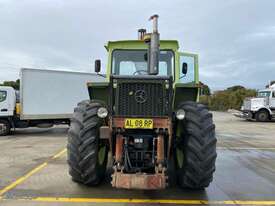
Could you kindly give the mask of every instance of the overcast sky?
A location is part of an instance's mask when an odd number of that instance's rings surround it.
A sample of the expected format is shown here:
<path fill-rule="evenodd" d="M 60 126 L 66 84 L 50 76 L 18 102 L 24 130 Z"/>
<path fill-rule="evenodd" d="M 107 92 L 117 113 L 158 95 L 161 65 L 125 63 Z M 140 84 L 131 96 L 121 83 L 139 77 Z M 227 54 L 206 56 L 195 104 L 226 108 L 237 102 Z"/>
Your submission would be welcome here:
<path fill-rule="evenodd" d="M 137 28 L 144 28 L 151 29 L 151 23 L 147 21 L 149 16 L 156 13 L 160 15 L 159 24 L 161 39 L 178 39 L 182 51 L 199 53 L 200 69 L 200 80 L 206 83 L 213 89 L 220 89 L 239 84 L 252 88 L 262 88 L 270 80 L 275 79 L 275 0 L 180 0 L 132 1 L 113 0 L 109 1 L 99 0 L 76 1 L 64 0 L 19 0 L 0 0 L 0 81 L 18 79 L 20 67 L 27 67 L 45 69 L 56 69 L 92 72 L 94 59 L 99 58 L 106 63 L 106 52 L 103 46 L 108 40 L 137 39 Z"/>

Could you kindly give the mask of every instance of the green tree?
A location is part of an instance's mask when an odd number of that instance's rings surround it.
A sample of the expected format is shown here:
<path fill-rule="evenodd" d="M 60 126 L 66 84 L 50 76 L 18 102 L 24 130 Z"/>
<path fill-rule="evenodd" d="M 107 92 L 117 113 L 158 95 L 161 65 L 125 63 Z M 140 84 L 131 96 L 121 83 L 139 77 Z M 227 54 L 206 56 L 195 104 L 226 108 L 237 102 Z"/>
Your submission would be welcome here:
<path fill-rule="evenodd" d="M 246 88 L 240 85 L 234 85 L 236 86 L 229 87 L 225 90 L 232 91 L 234 91 L 232 92 L 239 90 L 244 89 Z"/>
<path fill-rule="evenodd" d="M 16 90 L 19 90 L 20 86 L 20 80 L 18 79 L 15 81 L 5 81 L 1 84 L 0 85 L 3 86 L 8 86 L 12 87 Z"/>
<path fill-rule="evenodd" d="M 215 92 L 210 96 L 201 96 L 200 101 L 202 103 L 208 105 L 208 107 L 212 110 L 225 111 L 229 109 L 240 109 L 244 99 L 247 97 L 251 97 L 256 96 L 256 90 L 252 89 L 246 89 L 245 87 L 238 85 L 234 86 L 233 86 L 221 91 L 217 91 Z"/>
<path fill-rule="evenodd" d="M 201 93 L 199 94 L 203 95 L 207 95 L 207 96 L 211 95 L 211 91 L 208 85 L 204 84 L 203 82 L 199 82 L 200 87 L 201 89 Z"/>

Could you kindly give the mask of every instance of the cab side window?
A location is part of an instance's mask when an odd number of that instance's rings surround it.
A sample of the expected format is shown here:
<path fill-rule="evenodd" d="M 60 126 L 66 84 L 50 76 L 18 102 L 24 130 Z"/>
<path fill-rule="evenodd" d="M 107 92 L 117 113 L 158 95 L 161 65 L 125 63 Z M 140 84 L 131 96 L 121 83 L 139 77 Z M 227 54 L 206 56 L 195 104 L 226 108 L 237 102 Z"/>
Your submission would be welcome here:
<path fill-rule="evenodd" d="M 186 53 L 179 53 L 180 58 L 179 64 L 180 62 L 179 69 L 179 73 L 180 71 L 179 78 L 180 82 L 183 83 L 195 83 L 196 79 L 196 76 L 197 60 L 198 62 L 197 58 L 198 58 L 196 54 Z M 184 74 L 182 72 L 183 63 L 187 64 L 187 72 L 188 73 Z"/>
<path fill-rule="evenodd" d="M 275 91 L 273 91 L 272 96 L 272 98 L 275 98 Z"/>
<path fill-rule="evenodd" d="M 7 92 L 5 91 L 0 91 L 0 102 L 2 102 L 6 100 L 7 96 Z"/>

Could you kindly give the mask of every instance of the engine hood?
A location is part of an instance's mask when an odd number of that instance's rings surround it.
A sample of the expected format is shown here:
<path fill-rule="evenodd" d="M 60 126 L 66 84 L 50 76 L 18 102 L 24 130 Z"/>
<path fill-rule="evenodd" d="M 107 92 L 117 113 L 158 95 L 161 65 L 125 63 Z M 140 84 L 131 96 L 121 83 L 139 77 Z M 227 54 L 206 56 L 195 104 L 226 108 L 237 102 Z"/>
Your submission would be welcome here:
<path fill-rule="evenodd" d="M 244 100 L 243 109 L 246 110 L 252 111 L 256 111 L 261 108 L 266 107 L 268 104 L 268 98 L 266 97 L 249 97 Z"/>

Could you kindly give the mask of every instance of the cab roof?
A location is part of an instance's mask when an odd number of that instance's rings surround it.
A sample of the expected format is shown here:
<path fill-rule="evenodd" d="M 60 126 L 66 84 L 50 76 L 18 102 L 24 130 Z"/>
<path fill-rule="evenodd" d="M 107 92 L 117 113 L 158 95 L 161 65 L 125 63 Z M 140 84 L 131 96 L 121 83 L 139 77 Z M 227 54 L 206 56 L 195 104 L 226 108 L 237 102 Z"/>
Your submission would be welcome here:
<path fill-rule="evenodd" d="M 274 90 L 273 88 L 265 88 L 267 89 L 262 89 L 257 92 L 270 92 Z"/>
<path fill-rule="evenodd" d="M 105 47 L 107 50 L 107 51 L 115 49 L 147 49 L 148 47 L 148 45 L 142 40 L 122 40 L 120 41 L 109 41 L 105 46 Z M 179 49 L 179 45 L 177 40 L 160 40 L 160 49 L 171 49 L 175 51 L 176 51 Z"/>
<path fill-rule="evenodd" d="M 14 88 L 10 86 L 0 86 L 0 90 L 11 91 L 9 90 L 14 90 Z"/>

